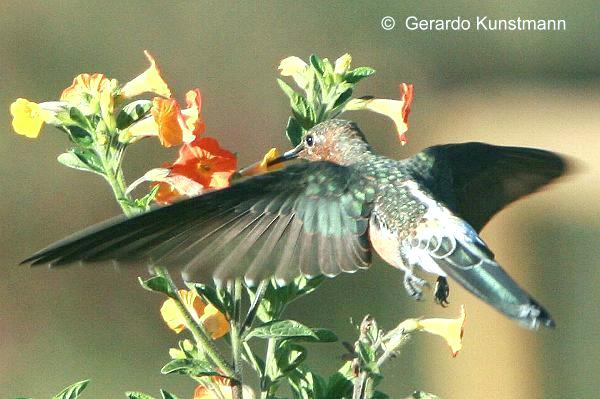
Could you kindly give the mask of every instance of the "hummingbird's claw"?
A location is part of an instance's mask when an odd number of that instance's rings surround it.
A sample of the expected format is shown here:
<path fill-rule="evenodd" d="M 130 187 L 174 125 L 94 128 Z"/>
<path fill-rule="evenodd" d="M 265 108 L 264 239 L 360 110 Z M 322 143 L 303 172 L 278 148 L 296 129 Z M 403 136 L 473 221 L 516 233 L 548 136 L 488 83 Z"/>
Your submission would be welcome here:
<path fill-rule="evenodd" d="M 406 271 L 404 277 L 404 286 L 409 296 L 418 301 L 422 299 L 423 295 L 423 287 L 428 285 L 427 281 L 416 276 L 410 272 Z"/>
<path fill-rule="evenodd" d="M 442 276 L 439 276 L 435 284 L 434 291 L 434 298 L 435 302 L 445 308 L 449 303 L 447 299 L 448 299 L 449 293 L 449 285 L 446 278 Z"/>

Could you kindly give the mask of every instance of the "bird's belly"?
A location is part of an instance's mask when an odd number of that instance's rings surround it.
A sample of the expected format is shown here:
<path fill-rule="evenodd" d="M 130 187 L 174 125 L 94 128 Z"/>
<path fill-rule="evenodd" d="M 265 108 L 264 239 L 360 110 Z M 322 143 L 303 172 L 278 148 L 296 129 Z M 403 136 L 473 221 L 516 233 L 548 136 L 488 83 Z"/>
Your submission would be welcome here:
<path fill-rule="evenodd" d="M 400 246 L 397 233 L 382 226 L 371 217 L 369 229 L 369 236 L 372 248 L 374 249 L 381 258 L 389 264 L 401 270 L 406 270 L 400 255 Z"/>

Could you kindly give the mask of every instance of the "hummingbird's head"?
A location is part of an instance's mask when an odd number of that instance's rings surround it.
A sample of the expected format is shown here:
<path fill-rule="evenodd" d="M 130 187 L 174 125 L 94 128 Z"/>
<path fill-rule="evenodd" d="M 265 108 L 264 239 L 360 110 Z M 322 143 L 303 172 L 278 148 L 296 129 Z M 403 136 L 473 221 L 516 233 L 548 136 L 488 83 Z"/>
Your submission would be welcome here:
<path fill-rule="evenodd" d="M 270 165 L 296 158 L 305 159 L 311 161 L 328 161 L 342 165 L 348 165 L 353 163 L 370 150 L 363 133 L 354 122 L 337 119 L 332 119 L 318 124 L 307 131 L 299 145 L 270 162 Z"/>

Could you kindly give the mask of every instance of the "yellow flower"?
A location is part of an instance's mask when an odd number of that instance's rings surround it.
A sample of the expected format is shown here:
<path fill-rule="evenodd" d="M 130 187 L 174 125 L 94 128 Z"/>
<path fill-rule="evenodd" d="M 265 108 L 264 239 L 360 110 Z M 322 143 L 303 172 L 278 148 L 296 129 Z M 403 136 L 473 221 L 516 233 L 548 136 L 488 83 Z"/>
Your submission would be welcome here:
<path fill-rule="evenodd" d="M 163 319 L 171 329 L 178 333 L 182 332 L 186 328 L 185 323 L 185 319 L 179 310 L 174 299 L 170 298 L 164 302 L 160 310 Z M 183 289 L 178 292 L 184 305 L 191 311 L 195 312 L 198 317 L 203 313 L 206 306 L 201 299 L 196 293 Z"/>
<path fill-rule="evenodd" d="M 211 333 L 212 339 L 215 340 L 227 334 L 230 330 L 230 326 L 224 314 L 211 304 L 208 304 L 204 310 L 204 314 L 200 318 L 200 320 L 206 330 Z"/>
<path fill-rule="evenodd" d="M 194 318 L 199 319 L 206 331 L 210 333 L 213 339 L 217 339 L 223 336 L 229 332 L 229 324 L 225 316 L 215 308 L 212 304 L 206 305 L 196 293 L 183 289 L 178 291 L 182 302 L 189 311 L 194 313 Z M 171 329 L 177 333 L 182 332 L 186 327 L 186 321 L 184 316 L 179 310 L 174 299 L 170 298 L 163 303 L 160 311 L 163 319 Z"/>
<path fill-rule="evenodd" d="M 405 133 L 408 129 L 408 116 L 410 112 L 410 108 L 413 98 L 414 92 L 412 84 L 401 83 L 400 88 L 402 100 L 381 99 L 368 97 L 350 100 L 344 109 L 349 111 L 367 109 L 377 113 L 382 114 L 392 119 L 394 122 L 402 145 L 406 144 L 406 137 Z"/>
<path fill-rule="evenodd" d="M 50 111 L 43 109 L 41 105 L 22 98 L 19 98 L 10 105 L 10 112 L 13 118 L 12 125 L 16 133 L 31 138 L 37 138 L 39 134 L 44 122 L 48 122 L 53 116 Z"/>
<path fill-rule="evenodd" d="M 309 70 L 308 65 L 303 60 L 298 57 L 294 56 L 290 56 L 282 60 L 278 68 L 282 76 L 291 76 L 299 87 L 303 89 L 307 87 L 308 81 L 306 74 Z"/>
<path fill-rule="evenodd" d="M 239 171 L 240 176 L 251 176 L 261 174 L 271 170 L 279 169 L 284 165 L 280 163 L 272 166 L 273 167 L 268 167 L 268 163 L 276 158 L 280 155 L 276 148 L 271 148 L 264 156 L 262 160 L 240 170 Z"/>
<path fill-rule="evenodd" d="M 167 98 L 171 97 L 171 92 L 168 86 L 162 77 L 161 72 L 154 59 L 149 52 L 145 50 L 144 53 L 150 64 L 147 70 L 135 78 L 124 85 L 121 90 L 120 95 L 125 98 L 129 98 L 134 97 L 143 93 L 150 92 Z"/>
<path fill-rule="evenodd" d="M 334 72 L 339 75 L 344 75 L 349 68 L 352 60 L 351 54 L 347 53 L 340 57 L 335 61 Z"/>
<path fill-rule="evenodd" d="M 464 325 L 466 316 L 464 304 L 461 307 L 461 313 L 459 317 L 455 319 L 434 318 L 418 320 L 417 323 L 417 329 L 436 335 L 443 337 L 450 347 L 454 358 L 462 348 L 462 341 L 464 330 Z"/>

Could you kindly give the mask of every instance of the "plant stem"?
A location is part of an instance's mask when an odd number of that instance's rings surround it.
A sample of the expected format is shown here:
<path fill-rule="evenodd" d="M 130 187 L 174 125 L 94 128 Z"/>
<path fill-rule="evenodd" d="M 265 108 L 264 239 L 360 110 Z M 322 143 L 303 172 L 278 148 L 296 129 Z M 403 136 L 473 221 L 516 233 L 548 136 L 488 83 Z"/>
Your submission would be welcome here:
<path fill-rule="evenodd" d="M 226 375 L 235 378 L 235 373 L 233 369 L 219 352 L 211 340 L 204 331 L 199 322 L 195 320 L 189 309 L 184 305 L 177 289 L 167 269 L 163 267 L 158 266 L 154 268 L 156 274 L 166 279 L 172 291 L 175 293 L 176 297 L 175 303 L 178 309 L 184 317 L 186 322 L 186 326 L 192 333 L 198 347 L 201 347 L 204 352 L 215 365 Z"/>
<path fill-rule="evenodd" d="M 242 353 L 241 352 L 242 348 L 241 341 L 240 332 L 242 328 L 241 312 L 242 298 L 242 284 L 240 279 L 236 279 L 233 284 L 233 299 L 234 305 L 232 319 L 230 322 L 230 334 L 232 350 L 232 354 L 233 368 L 235 380 L 232 383 L 232 395 L 234 399 L 242 399 L 242 374 L 241 370 L 242 366 L 241 357 Z"/>
<path fill-rule="evenodd" d="M 258 311 L 260 304 L 265 293 L 271 280 L 262 280 L 258 287 L 256 291 L 255 296 L 250 306 L 250 308 L 243 324 L 241 328 L 240 335 L 244 336 L 243 335 L 247 329 L 251 327 L 254 320 Z"/>

